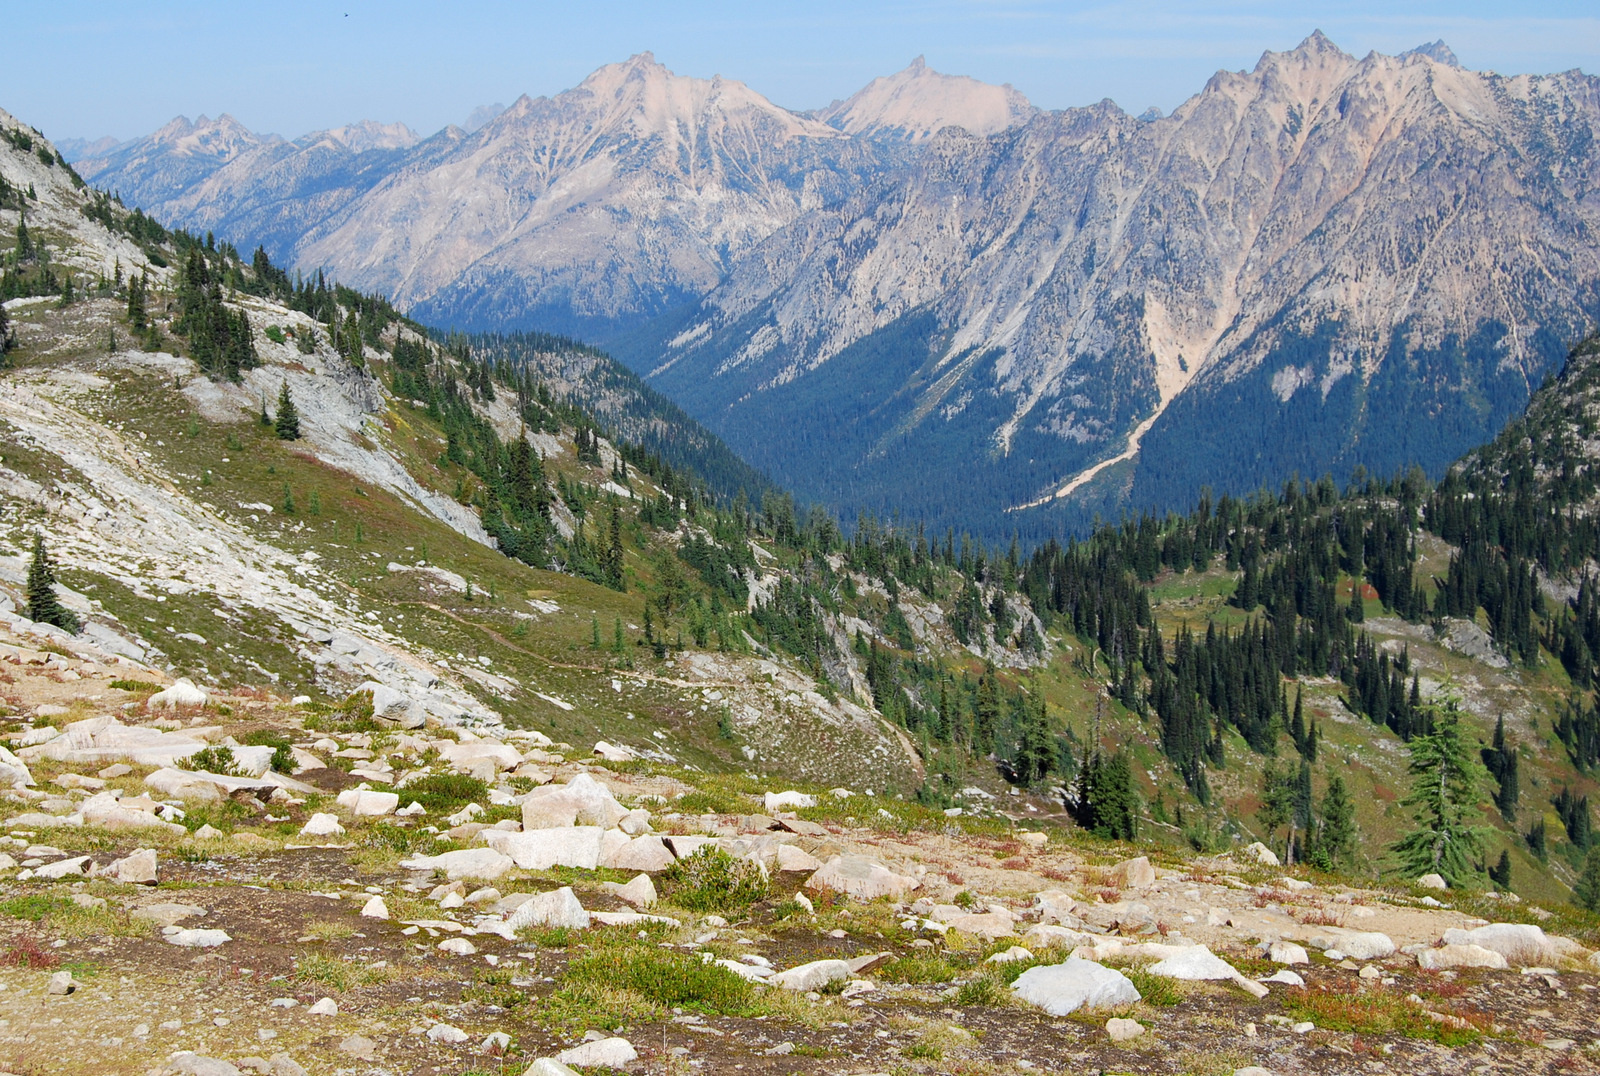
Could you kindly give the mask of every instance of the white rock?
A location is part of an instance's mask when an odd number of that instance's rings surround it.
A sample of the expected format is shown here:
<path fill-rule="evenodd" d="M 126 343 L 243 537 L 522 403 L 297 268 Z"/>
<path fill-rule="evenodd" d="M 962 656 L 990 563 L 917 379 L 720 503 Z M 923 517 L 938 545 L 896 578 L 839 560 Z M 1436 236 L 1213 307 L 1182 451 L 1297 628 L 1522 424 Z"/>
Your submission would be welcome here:
<path fill-rule="evenodd" d="M 480 836 L 490 848 L 511 858 L 517 867 L 527 870 L 546 870 L 556 866 L 595 869 L 600 863 L 604 830 L 596 826 L 584 825 L 534 829 L 517 832 L 486 830 Z"/>
<path fill-rule="evenodd" d="M 558 1053 L 555 1059 L 562 1064 L 586 1067 L 603 1067 L 622 1069 L 638 1058 L 638 1053 L 629 1041 L 620 1037 L 611 1037 L 588 1042 Z"/>
<path fill-rule="evenodd" d="M 1239 978 L 1239 972 L 1225 961 L 1218 957 L 1205 945 L 1184 946 L 1177 952 L 1147 968 L 1150 974 L 1182 980 L 1199 981 L 1222 980 L 1233 980 Z"/>
<path fill-rule="evenodd" d="M 1419 887 L 1443 891 L 1449 888 L 1445 879 L 1439 873 L 1428 873 L 1418 878 L 1415 884 Z"/>
<path fill-rule="evenodd" d="M 1449 944 L 1441 947 L 1428 949 L 1418 954 L 1418 965 L 1424 969 L 1435 970 L 1464 967 L 1503 970 L 1509 967 L 1506 957 L 1499 952 L 1476 944 Z"/>
<path fill-rule="evenodd" d="M 1097 936 L 1052 924 L 1040 924 L 1030 928 L 1022 938 L 1023 943 L 1036 949 L 1053 948 L 1067 948 L 1083 945 L 1093 945 L 1100 940 Z"/>
<path fill-rule="evenodd" d="M 213 840 L 223 838 L 225 834 L 208 824 L 204 824 L 198 829 L 194 831 L 191 835 L 194 839 L 203 840 Z"/>
<path fill-rule="evenodd" d="M 183 947 L 209 948 L 219 946 L 232 940 L 226 932 L 220 929 L 191 929 L 169 928 L 171 933 L 163 933 L 163 940 L 172 945 Z"/>
<path fill-rule="evenodd" d="M 496 773 L 513 770 L 523 762 L 522 756 L 516 749 L 507 745 L 482 741 L 463 743 L 454 743 L 446 741 L 437 745 L 438 754 L 453 768 L 462 770 L 481 760 L 488 760 Z"/>
<path fill-rule="evenodd" d="M 767 792 L 764 797 L 764 806 L 767 813 L 771 813 L 796 808 L 810 808 L 816 806 L 816 801 L 814 797 L 794 790 L 790 790 L 781 793 Z"/>
<path fill-rule="evenodd" d="M 1243 854 L 1261 864 L 1275 867 L 1280 865 L 1279 859 L 1273 851 L 1260 842 L 1254 842 L 1243 849 Z"/>
<path fill-rule="evenodd" d="M 1154 884 L 1156 880 L 1155 870 L 1146 856 L 1140 856 L 1117 864 L 1110 872 L 1113 883 L 1122 888 L 1145 888 Z"/>
<path fill-rule="evenodd" d="M 1475 945 L 1496 952 L 1513 965 L 1521 966 L 1545 963 L 1555 951 L 1550 938 L 1536 925 L 1526 924 L 1495 923 L 1469 930 L 1449 929 L 1444 932 L 1442 940 L 1446 945 Z"/>
<path fill-rule="evenodd" d="M 524 1071 L 523 1076 L 581 1076 L 577 1071 L 553 1058 L 546 1057 L 537 1059 Z"/>
<path fill-rule="evenodd" d="M 986 962 L 1000 964 L 1034 959 L 1034 954 L 1029 950 L 1021 946 L 1013 946 L 1006 950 L 995 953 L 988 958 Z"/>
<path fill-rule="evenodd" d="M 599 741 L 594 745 L 593 754 L 607 761 L 618 762 L 625 762 L 634 761 L 639 757 L 634 750 L 623 745 L 615 745 L 605 741 Z"/>
<path fill-rule="evenodd" d="M 1120 972 L 1091 961 L 1070 958 L 1061 964 L 1034 967 L 1022 973 L 1011 986 L 1015 996 L 1056 1016 L 1067 1015 L 1081 1008 L 1099 1008 L 1120 1006 L 1139 1001 L 1141 996 L 1132 982 Z"/>
<path fill-rule="evenodd" d="M 786 843 L 777 844 L 774 860 L 776 869 L 781 872 L 813 872 L 824 866 L 823 862 L 797 846 Z"/>
<path fill-rule="evenodd" d="M 526 830 L 575 826 L 596 826 L 602 829 L 612 828 L 630 812 L 619 804 L 609 790 L 587 774 L 579 774 L 563 785 L 547 785 L 534 789 L 523 801 L 523 823 Z"/>
<path fill-rule="evenodd" d="M 1363 932 L 1334 927 L 1326 927 L 1318 930 L 1310 939 L 1310 945 L 1327 950 L 1337 950 L 1345 957 L 1359 961 L 1381 959 L 1393 954 L 1397 950 L 1394 942 L 1385 934 L 1378 932 Z"/>
<path fill-rule="evenodd" d="M 920 882 L 913 878 L 898 875 L 881 864 L 863 856 L 833 856 L 824 866 L 812 874 L 805 883 L 806 888 L 815 891 L 831 891 L 841 893 L 861 901 L 871 901 L 885 896 L 897 899 L 907 892 L 920 887 Z"/>
<path fill-rule="evenodd" d="M 432 856 L 414 856 L 400 862 L 400 867 L 411 870 L 442 870 L 450 880 L 465 879 L 495 880 L 502 876 L 515 865 L 511 858 L 491 848 L 471 848 L 451 851 Z"/>
<path fill-rule="evenodd" d="M 357 817 L 381 817 L 393 813 L 399 805 L 399 797 L 398 793 L 356 789 L 348 789 L 338 794 L 337 799 L 338 804 L 348 809 Z"/>
<path fill-rule="evenodd" d="M 53 880 L 85 874 L 91 862 L 89 856 L 80 856 L 60 860 L 34 869 L 33 877 Z"/>
<path fill-rule="evenodd" d="M 1306 984 L 1303 977 L 1294 971 L 1285 968 L 1278 971 L 1272 975 L 1259 980 L 1264 983 L 1277 983 L 1302 987 Z"/>
<path fill-rule="evenodd" d="M 538 895 L 520 905 L 506 920 L 506 925 L 512 932 L 534 926 L 585 929 L 590 926 L 590 915 L 582 906 L 571 887 L 563 887 L 557 890 Z"/>
<path fill-rule="evenodd" d="M 651 829 L 650 820 L 650 811 L 641 808 L 630 811 L 617 821 L 617 828 L 630 837 L 634 837 L 649 833 Z"/>
<path fill-rule="evenodd" d="M 157 873 L 158 866 L 156 851 L 149 849 L 137 849 L 129 855 L 112 862 L 101 873 L 123 883 L 132 884 L 154 885 L 158 882 Z"/>
<path fill-rule="evenodd" d="M 1110 1018 L 1106 1024 L 1106 1031 L 1113 1042 L 1125 1042 L 1142 1036 L 1146 1030 L 1142 1024 L 1135 1020 L 1123 1018 Z"/>
<path fill-rule="evenodd" d="M 474 955 L 478 952 L 476 946 L 470 941 L 465 938 L 456 937 L 447 939 L 439 943 L 436 947 L 439 951 L 455 955 L 466 956 Z"/>
<path fill-rule="evenodd" d="M 653 906 L 658 900 L 657 892 L 650 877 L 646 874 L 641 873 L 625 884 L 613 883 L 605 883 L 603 888 L 625 902 L 637 908 L 645 908 Z"/>
<path fill-rule="evenodd" d="M 370 680 L 364 682 L 358 687 L 357 692 L 366 691 L 371 693 L 374 719 L 404 729 L 422 728 L 427 719 L 421 708 L 406 695 L 378 682 Z"/>
<path fill-rule="evenodd" d="M 772 984 L 785 989 L 801 992 L 816 991 L 833 982 L 848 980 L 852 973 L 847 961 L 839 959 L 824 959 L 803 964 L 774 975 L 769 980 Z"/>
<path fill-rule="evenodd" d="M 363 917 L 385 920 L 390 919 L 390 913 L 382 896 L 374 894 L 363 906 L 359 915 Z"/>
<path fill-rule="evenodd" d="M 1293 942 L 1280 940 L 1272 943 L 1268 952 L 1268 959 L 1278 963 L 1290 965 L 1309 964 L 1309 954 L 1305 948 Z"/>
<path fill-rule="evenodd" d="M 339 1011 L 337 1003 L 330 997 L 325 997 L 307 1008 L 307 1012 L 312 1015 L 337 1016 Z"/>
<path fill-rule="evenodd" d="M 33 786 L 35 782 L 27 765 L 8 749 L 0 746 L 0 785 L 5 785 L 18 790 Z"/>
<path fill-rule="evenodd" d="M 73 993 L 78 985 L 73 978 L 71 971 L 57 971 L 50 976 L 47 987 L 47 994 L 55 996 L 64 996 Z"/>
<path fill-rule="evenodd" d="M 162 708 L 175 709 L 181 706 L 204 706 L 209 700 L 209 696 L 202 690 L 198 688 L 188 678 L 179 678 L 173 685 L 150 696 L 148 703 L 149 708 L 156 709 Z"/>
<path fill-rule="evenodd" d="M 343 835 L 345 831 L 337 816 L 329 813 L 314 813 L 302 828 L 300 832 L 301 836 L 309 836 L 318 837 Z"/>

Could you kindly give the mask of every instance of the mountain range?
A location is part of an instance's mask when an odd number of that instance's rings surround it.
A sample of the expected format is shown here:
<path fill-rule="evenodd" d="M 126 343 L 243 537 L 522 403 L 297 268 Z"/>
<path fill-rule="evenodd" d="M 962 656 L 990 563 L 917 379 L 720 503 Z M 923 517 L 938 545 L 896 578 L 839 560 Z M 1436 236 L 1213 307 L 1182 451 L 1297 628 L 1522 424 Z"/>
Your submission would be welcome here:
<path fill-rule="evenodd" d="M 1186 507 L 1202 486 L 1242 492 L 1300 473 L 1390 472 L 1415 462 L 1432 472 L 1499 429 L 1593 320 L 1600 274 L 1594 189 L 1600 82 L 1579 72 L 1515 77 L 1464 70 L 1441 41 L 1398 56 L 1348 56 L 1319 33 L 1243 72 L 1220 72 L 1169 116 L 1130 116 L 1111 102 L 1060 111 L 1037 110 L 1013 90 L 940 74 L 919 62 L 815 113 L 786 111 L 739 82 L 678 77 L 643 53 L 551 98 L 521 98 L 473 133 L 452 126 L 428 138 L 368 123 L 286 140 L 254 136 L 229 119 L 182 122 L 77 163 L 86 178 L 173 222 L 267 247 L 275 257 L 392 295 L 421 320 L 470 328 L 538 327 L 603 343 L 775 480 L 844 511 L 899 512 L 935 526 L 1038 538 L 1130 509 Z"/>

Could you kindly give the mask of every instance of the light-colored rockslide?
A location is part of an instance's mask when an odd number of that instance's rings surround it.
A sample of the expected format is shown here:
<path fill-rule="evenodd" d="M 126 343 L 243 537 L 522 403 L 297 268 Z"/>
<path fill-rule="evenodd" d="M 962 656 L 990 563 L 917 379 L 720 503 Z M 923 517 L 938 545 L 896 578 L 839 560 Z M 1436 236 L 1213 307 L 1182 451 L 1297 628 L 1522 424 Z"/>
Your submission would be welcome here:
<path fill-rule="evenodd" d="M 1055 1016 L 1064 1016 L 1083 1008 L 1095 1009 L 1131 1004 L 1140 1000 L 1141 995 L 1132 982 L 1120 972 L 1089 960 L 1070 958 L 1061 964 L 1037 966 L 1022 973 L 1012 985 L 1013 994 L 1021 1000 L 1034 1005 Z"/>
<path fill-rule="evenodd" d="M 815 891 L 830 891 L 840 893 L 861 901 L 869 901 L 884 897 L 896 899 L 921 886 L 916 879 L 896 874 L 882 864 L 864 857 L 852 855 L 840 855 L 831 857 L 826 864 L 810 876 L 805 883 L 805 888 Z"/>
<path fill-rule="evenodd" d="M 600 864 L 604 830 L 597 825 L 534 829 L 517 832 L 489 829 L 481 831 L 480 838 L 490 848 L 508 857 L 520 868 L 530 870 L 545 870 L 558 866 L 593 870 Z"/>
<path fill-rule="evenodd" d="M 841 959 L 824 959 L 803 964 L 771 976 L 767 981 L 773 985 L 789 990 L 803 992 L 819 990 L 832 983 L 849 979 L 852 974 L 849 963 Z"/>
<path fill-rule="evenodd" d="M 45 759 L 75 765 L 121 760 L 141 765 L 168 767 L 206 747 L 209 737 L 221 733 L 216 727 L 168 731 L 150 727 L 125 725 L 110 716 L 100 716 L 71 723 L 49 739 L 23 747 L 18 753 L 20 759 L 27 762 Z"/>
<path fill-rule="evenodd" d="M 1397 947 L 1388 935 L 1378 932 L 1365 932 L 1336 927 L 1320 927 L 1309 939 L 1309 944 L 1323 950 L 1337 950 L 1352 959 L 1360 961 L 1382 959 L 1393 954 Z"/>
<path fill-rule="evenodd" d="M 1441 970 L 1457 968 L 1480 968 L 1503 970 L 1509 967 L 1506 957 L 1500 953 L 1476 944 L 1447 944 L 1440 947 L 1425 950 L 1417 955 L 1418 965 L 1426 970 Z"/>
<path fill-rule="evenodd" d="M 1547 935 L 1539 926 L 1528 924 L 1493 923 L 1469 930 L 1448 928 L 1441 939 L 1444 945 L 1475 945 L 1499 953 L 1513 966 L 1537 966 L 1560 963 L 1566 960 L 1583 960 L 1590 952 L 1575 941 L 1564 937 Z"/>
<path fill-rule="evenodd" d="M 608 788 L 586 774 L 579 774 L 563 785 L 547 785 L 536 788 L 523 799 L 523 827 L 528 830 L 578 826 L 594 826 L 606 829 L 614 827 L 630 812 L 619 804 Z"/>
<path fill-rule="evenodd" d="M 351 811 L 357 817 L 382 817 L 392 814 L 399 806 L 400 797 L 397 793 L 359 789 L 341 791 L 337 797 L 337 803 Z"/>
<path fill-rule="evenodd" d="M 414 856 L 399 862 L 402 868 L 413 870 L 432 870 L 443 871 L 449 880 L 470 879 L 494 880 L 502 876 L 515 865 L 511 858 L 491 848 L 471 848 L 451 851 L 432 856 Z"/>
<path fill-rule="evenodd" d="M 591 918 L 570 887 L 563 887 L 557 890 L 540 894 L 524 902 L 509 915 L 505 921 L 506 929 L 511 932 L 534 926 L 549 927 L 565 927 L 575 929 L 587 929 L 591 923 Z"/>

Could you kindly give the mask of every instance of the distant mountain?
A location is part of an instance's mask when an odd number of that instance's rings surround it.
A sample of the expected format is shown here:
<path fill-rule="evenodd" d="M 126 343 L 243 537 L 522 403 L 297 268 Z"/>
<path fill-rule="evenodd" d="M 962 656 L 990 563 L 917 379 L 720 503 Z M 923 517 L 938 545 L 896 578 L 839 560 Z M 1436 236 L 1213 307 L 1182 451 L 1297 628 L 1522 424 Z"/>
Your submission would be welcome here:
<path fill-rule="evenodd" d="M 502 103 L 496 102 L 492 104 L 479 106 L 470 113 L 461 125 L 464 131 L 469 134 L 474 133 L 505 111 L 506 106 Z"/>
<path fill-rule="evenodd" d="M 69 163 L 75 163 L 87 157 L 98 157 L 108 152 L 119 144 L 119 140 L 111 136 L 105 136 L 98 139 L 68 138 L 56 142 L 57 150 Z"/>
<path fill-rule="evenodd" d="M 985 137 L 1022 124 L 1036 111 L 1024 96 L 1009 86 L 993 86 L 967 77 L 943 75 L 927 67 L 920 55 L 904 70 L 892 76 L 877 78 L 848 99 L 836 101 L 816 114 L 821 121 L 848 134 L 921 142 L 949 125 L 959 126 L 971 133 Z"/>
<path fill-rule="evenodd" d="M 679 77 L 642 53 L 550 98 L 521 98 L 474 133 L 453 125 L 430 137 L 326 132 L 287 142 L 221 121 L 179 122 L 80 165 L 86 177 L 182 225 L 268 248 L 278 259 L 393 296 L 426 322 L 472 329 L 538 328 L 603 343 L 774 479 L 843 510 L 901 511 L 937 525 L 1045 536 L 1132 508 L 1186 507 L 1203 485 L 1243 492 L 1301 474 L 1421 465 L 1436 473 L 1511 417 L 1600 309 L 1599 81 L 1580 73 L 1508 77 L 1464 70 L 1441 41 L 1395 56 L 1350 57 L 1317 32 L 1292 51 L 1266 53 L 1251 72 L 1221 72 L 1171 115 L 1129 116 L 1111 103 L 1044 113 L 1010 89 L 937 74 L 920 62 L 812 115 L 788 112 L 740 82 Z"/>
<path fill-rule="evenodd" d="M 901 511 L 929 522 L 1040 536 L 1130 507 L 1185 507 L 1205 485 L 1238 491 L 1360 464 L 1384 474 L 1415 461 L 1437 474 L 1453 457 L 1496 432 L 1593 320 L 1600 299 L 1599 80 L 1578 73 L 1510 78 L 1466 71 L 1436 58 L 1444 47 L 1355 60 L 1317 33 L 1291 52 L 1266 54 L 1252 72 L 1221 72 L 1171 116 L 1140 123 L 1109 104 L 1046 114 L 989 139 L 945 130 L 904 167 L 786 225 L 741 259 L 697 307 L 630 341 L 625 356 L 774 479 L 840 507 Z"/>

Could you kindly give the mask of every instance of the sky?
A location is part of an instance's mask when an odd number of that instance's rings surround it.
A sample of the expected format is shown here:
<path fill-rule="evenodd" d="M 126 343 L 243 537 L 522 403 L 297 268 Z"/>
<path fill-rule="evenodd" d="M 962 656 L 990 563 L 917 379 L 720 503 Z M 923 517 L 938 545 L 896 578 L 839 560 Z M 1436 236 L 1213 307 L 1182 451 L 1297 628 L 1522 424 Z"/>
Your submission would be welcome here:
<path fill-rule="evenodd" d="M 1593 0 L 1405 2 L 1046 2 L 1042 0 L 811 0 L 807 3 L 628 0 L 421 3 L 410 0 L 119 3 L 54 0 L 7 5 L 5 62 L 0 63 L 0 106 L 52 137 L 137 137 L 180 115 L 230 113 L 253 130 L 292 136 L 357 120 L 403 121 L 424 135 L 464 119 L 477 105 L 559 93 L 601 66 L 647 50 L 679 75 L 738 78 L 783 107 L 818 108 L 923 55 L 934 69 L 1015 86 L 1039 106 L 1060 109 L 1110 98 L 1133 113 L 1152 105 L 1169 112 L 1218 70 L 1252 68 L 1263 50 L 1287 50 L 1319 28 L 1348 53 L 1394 53 L 1442 37 L 1466 67 L 1504 72 L 1600 71 L 1600 12 Z"/>

